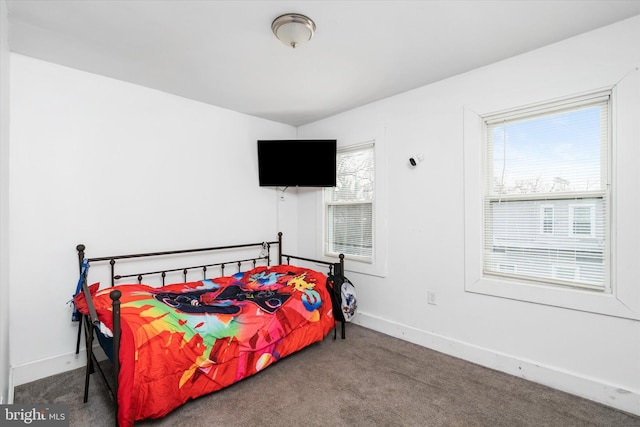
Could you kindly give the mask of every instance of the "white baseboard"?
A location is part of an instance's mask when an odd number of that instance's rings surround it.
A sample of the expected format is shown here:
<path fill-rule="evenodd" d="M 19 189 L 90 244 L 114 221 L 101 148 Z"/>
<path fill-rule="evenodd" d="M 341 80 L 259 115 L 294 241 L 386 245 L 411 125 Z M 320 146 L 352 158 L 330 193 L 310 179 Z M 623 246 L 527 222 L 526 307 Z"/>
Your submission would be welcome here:
<path fill-rule="evenodd" d="M 13 386 L 15 387 L 40 379 L 78 368 L 85 366 L 86 356 L 81 352 L 80 354 L 68 353 L 50 358 L 33 361 L 18 365 L 12 366 L 12 371 L 14 382 Z"/>
<path fill-rule="evenodd" d="M 411 327 L 359 312 L 352 322 L 365 327 L 443 353 L 489 368 L 506 373 L 609 406 L 636 415 L 640 415 L 640 395 L 638 391 L 628 390 L 584 376 L 551 366 L 544 366 L 534 361 L 519 358 L 443 336 L 416 329 Z"/>
<path fill-rule="evenodd" d="M 71 370 L 84 367 L 86 366 L 86 349 L 82 348 L 78 354 L 73 352 L 12 366 L 10 370 L 10 377 L 14 382 L 9 386 L 12 400 L 14 387 Z M 107 358 L 101 348 L 98 346 L 93 349 L 99 362 Z"/>

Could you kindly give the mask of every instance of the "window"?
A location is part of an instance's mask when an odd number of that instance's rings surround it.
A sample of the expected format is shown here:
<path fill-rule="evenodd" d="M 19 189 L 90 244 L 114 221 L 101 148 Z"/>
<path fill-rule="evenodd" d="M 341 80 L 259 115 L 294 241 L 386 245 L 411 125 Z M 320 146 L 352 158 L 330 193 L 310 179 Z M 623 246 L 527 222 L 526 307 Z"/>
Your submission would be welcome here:
<path fill-rule="evenodd" d="M 368 262 L 373 261 L 374 235 L 374 177 L 375 173 L 374 164 L 374 144 L 369 144 L 362 146 L 338 151 L 337 158 L 337 187 L 325 189 L 324 196 L 325 222 L 325 255 L 336 256 L 341 253 L 348 257 Z"/>
<path fill-rule="evenodd" d="M 554 205 L 542 205 L 540 213 L 541 221 L 541 225 L 540 229 L 541 234 L 553 235 L 554 230 Z"/>
<path fill-rule="evenodd" d="M 607 203 L 609 199 L 609 94 L 599 94 L 542 106 L 483 117 L 485 149 L 484 158 L 484 247 L 482 265 L 483 275 L 507 277 L 544 283 L 602 290 L 608 290 L 609 226 L 609 213 Z M 515 266 L 505 270 L 504 265 Z"/>
<path fill-rule="evenodd" d="M 595 205 L 569 205 L 569 221 L 571 234 L 576 237 L 594 237 L 595 211 Z"/>

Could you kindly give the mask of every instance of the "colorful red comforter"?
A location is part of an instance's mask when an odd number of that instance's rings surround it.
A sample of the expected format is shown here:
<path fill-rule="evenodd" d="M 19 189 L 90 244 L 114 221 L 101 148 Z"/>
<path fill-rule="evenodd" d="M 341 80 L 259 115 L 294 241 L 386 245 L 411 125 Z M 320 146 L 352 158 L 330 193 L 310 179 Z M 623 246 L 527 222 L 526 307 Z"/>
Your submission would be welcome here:
<path fill-rule="evenodd" d="M 122 327 L 118 399 L 119 408 L 118 419 L 121 427 L 131 426 L 136 420 L 162 417 L 188 400 L 220 389 L 256 373 L 282 358 L 312 343 L 322 340 L 334 326 L 330 297 L 325 287 L 326 275 L 304 268 L 283 265 L 272 267 L 259 267 L 232 276 L 155 288 L 145 285 L 118 285 L 121 292 L 121 319 Z M 108 328 L 112 328 L 110 289 L 99 290 L 97 284 L 90 287 L 98 317 Z M 83 314 L 88 312 L 84 296 L 81 292 L 74 300 L 77 307 Z"/>

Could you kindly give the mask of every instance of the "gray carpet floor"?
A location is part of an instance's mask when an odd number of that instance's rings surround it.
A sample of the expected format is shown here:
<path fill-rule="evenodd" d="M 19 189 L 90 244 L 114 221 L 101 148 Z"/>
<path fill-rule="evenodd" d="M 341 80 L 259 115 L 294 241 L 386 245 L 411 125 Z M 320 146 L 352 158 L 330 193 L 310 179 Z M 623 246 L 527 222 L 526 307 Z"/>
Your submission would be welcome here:
<path fill-rule="evenodd" d="M 501 427 L 535 426 L 580 427 L 590 426 L 613 427 L 640 427 L 640 417 L 512 376 L 483 367 L 355 325 L 347 326 L 347 339 L 333 341 L 331 334 L 323 341 L 281 360 L 267 369 L 228 388 L 189 402 L 161 419 L 138 421 L 135 426 L 442 426 L 461 427 L 474 426 Z M 83 405 L 84 370 L 75 370 L 19 386 L 15 389 L 14 402 L 23 404 L 56 403 L 69 405 L 70 427 L 114 426 L 111 400 L 97 373 L 91 376 L 89 403 Z"/>

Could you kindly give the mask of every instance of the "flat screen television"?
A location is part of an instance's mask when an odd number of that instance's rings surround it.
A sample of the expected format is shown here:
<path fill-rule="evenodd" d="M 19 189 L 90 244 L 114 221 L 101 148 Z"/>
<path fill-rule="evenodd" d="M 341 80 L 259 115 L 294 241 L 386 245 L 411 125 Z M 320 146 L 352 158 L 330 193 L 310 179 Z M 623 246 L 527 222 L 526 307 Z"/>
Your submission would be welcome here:
<path fill-rule="evenodd" d="M 334 187 L 336 183 L 336 161 L 337 141 L 326 139 L 304 140 L 257 140 L 258 154 L 259 186 L 286 187 L 290 186 L 305 187 Z"/>

